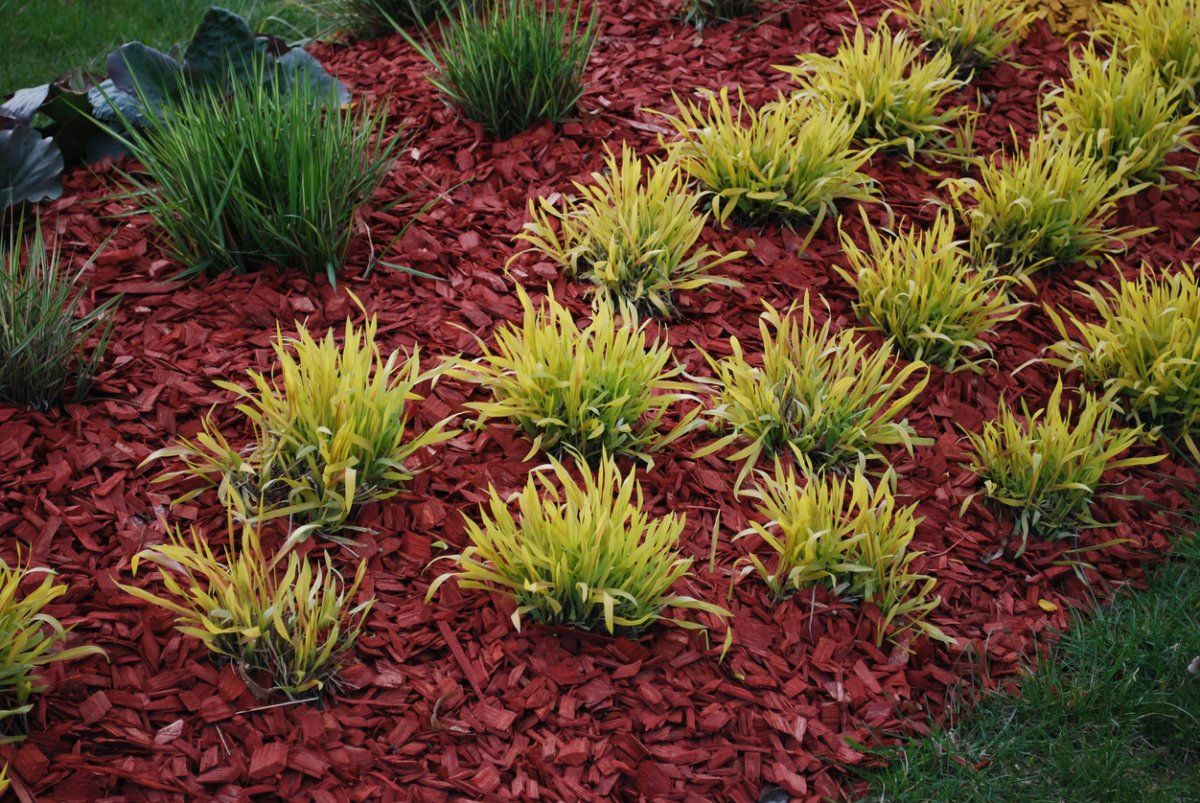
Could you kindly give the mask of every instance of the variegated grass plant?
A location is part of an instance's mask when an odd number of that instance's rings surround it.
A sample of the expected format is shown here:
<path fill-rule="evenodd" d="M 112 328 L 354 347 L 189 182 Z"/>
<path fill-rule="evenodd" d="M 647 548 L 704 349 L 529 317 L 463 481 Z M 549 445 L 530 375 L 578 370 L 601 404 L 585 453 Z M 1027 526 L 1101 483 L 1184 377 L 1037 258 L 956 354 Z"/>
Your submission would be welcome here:
<path fill-rule="evenodd" d="M 736 336 L 730 340 L 732 355 L 718 360 L 705 354 L 714 372 L 717 386 L 713 407 L 706 412 L 714 427 L 728 433 L 697 452 L 698 458 L 740 442 L 745 444 L 727 459 L 744 462 L 736 483 L 739 488 L 760 458 L 791 452 L 808 457 L 818 467 L 860 464 L 883 459 L 878 447 L 898 443 L 911 452 L 915 445 L 933 442 L 917 436 L 912 426 L 899 417 L 929 381 L 925 363 L 914 362 L 904 366 L 893 365 L 893 348 L 891 340 L 876 348 L 848 329 L 834 333 L 828 320 L 818 326 L 806 295 L 797 314 L 794 308 L 784 315 L 767 304 L 758 326 L 763 342 L 760 367 L 748 361 Z M 912 379 L 912 388 L 903 388 Z"/>
<path fill-rule="evenodd" d="M 294 517 L 308 523 L 296 529 L 293 537 L 304 537 L 316 529 L 332 534 L 344 527 L 355 505 L 370 499 L 384 499 L 396 493 L 416 472 L 410 459 L 423 449 L 454 437 L 446 418 L 413 437 L 408 433 L 413 403 L 421 399 L 414 389 L 437 378 L 441 368 L 421 371 L 419 348 L 402 361 L 397 350 L 384 358 L 376 341 L 378 322 L 372 314 L 360 329 L 347 317 L 342 345 L 338 344 L 331 329 L 320 342 L 300 323 L 297 337 L 285 338 L 280 330 L 273 347 L 278 364 L 278 379 L 249 370 L 251 389 L 223 381 L 215 383 L 241 401 L 235 408 L 254 427 L 254 440 L 245 452 L 230 445 L 210 414 L 197 438 L 155 451 L 145 462 L 178 457 L 186 467 L 160 475 L 158 481 L 197 477 L 205 482 L 177 500 L 189 500 L 215 484 L 222 502 L 247 518 L 257 509 L 254 520 Z"/>
<path fill-rule="evenodd" d="M 926 618 L 940 603 L 940 597 L 930 596 L 937 581 L 931 576 L 916 573 L 912 565 L 923 553 L 908 549 L 921 519 L 915 515 L 916 505 L 899 506 L 894 493 L 895 475 L 889 471 L 873 487 L 859 466 L 851 477 L 819 475 L 803 460 L 798 461 L 805 479 L 802 484 L 793 468 L 785 468 L 777 459 L 773 473 L 760 472 L 757 487 L 742 494 L 757 501 L 757 512 L 766 521 L 755 521 L 734 540 L 757 534 L 773 554 L 772 566 L 752 552 L 745 558 L 776 596 L 786 596 L 813 586 L 824 585 L 836 594 L 855 597 L 876 604 L 882 615 L 876 629 L 876 643 L 880 645 L 894 623 L 893 639 L 910 630 L 947 643 L 954 642 Z"/>
<path fill-rule="evenodd" d="M 79 281 L 95 257 L 95 253 L 77 272 L 67 268 L 58 243 L 47 249 L 39 220 L 34 220 L 32 236 L 25 238 L 23 219 L 7 237 L 0 236 L 0 400 L 38 410 L 45 410 L 59 401 L 68 385 L 73 385 L 74 400 L 81 401 L 86 395 L 105 352 L 114 318 L 112 312 L 120 297 L 115 297 L 82 314 L 78 314 L 85 295 Z M 99 334 L 97 342 L 88 354 L 85 343 L 94 334 Z"/>
<path fill-rule="evenodd" d="M 690 176 L 711 192 L 715 218 L 724 225 L 731 216 L 752 223 L 776 216 L 786 222 L 805 222 L 815 231 L 827 215 L 836 214 L 839 201 L 877 201 L 876 182 L 861 171 L 871 153 L 851 146 L 858 122 L 850 112 L 826 106 L 780 99 L 756 110 L 747 103 L 740 87 L 736 103 L 730 100 L 728 88 L 706 94 L 701 104 L 674 97 L 678 115 L 663 114 L 679 138 L 668 145 L 670 154 Z"/>
<path fill-rule="evenodd" d="M 955 222 L 948 210 L 940 210 L 930 229 L 922 231 L 914 227 L 896 236 L 886 236 L 863 217 L 868 248 L 862 250 L 845 231 L 841 238 L 849 269 L 835 268 L 856 291 L 855 313 L 890 338 L 907 358 L 934 364 L 949 372 L 962 369 L 982 370 L 982 355 L 990 354 L 990 347 L 981 337 L 1001 322 L 1015 319 L 1024 305 L 1010 301 L 1004 291 L 1008 278 L 974 268 L 964 242 L 955 239 Z"/>
<path fill-rule="evenodd" d="M 966 432 L 970 454 L 969 468 L 983 479 L 982 497 L 1008 510 L 1014 520 L 1013 532 L 1022 540 L 1016 555 L 1023 553 L 1031 536 L 1049 539 L 1077 536 L 1082 527 L 1098 526 L 1090 512 L 1093 498 L 1100 488 L 1103 475 L 1113 469 L 1152 464 L 1162 459 L 1163 455 L 1121 458 L 1141 438 L 1141 429 L 1113 426 L 1114 409 L 1108 400 L 1083 393 L 1076 415 L 1072 405 L 1062 408 L 1063 387 L 1060 378 L 1045 408 L 1032 413 L 1022 400 L 1020 415 L 1001 398 L 995 419 L 984 422 L 981 433 Z"/>
<path fill-rule="evenodd" d="M 701 198 L 689 192 L 679 166 L 673 162 L 655 162 L 644 172 L 642 162 L 628 145 L 622 144 L 620 161 L 610 152 L 606 155 L 606 171 L 593 173 L 593 184 L 574 183 L 580 198 L 566 200 L 561 208 L 542 198 L 529 203 L 530 220 L 516 237 L 551 258 L 573 277 L 580 277 L 591 284 L 599 301 L 617 305 L 628 301 L 669 317 L 674 311 L 674 293 L 713 285 L 739 286 L 733 279 L 713 273 L 714 269 L 745 254 L 741 250 L 722 256 L 707 246 L 696 247 L 709 215 L 696 211 Z"/>
<path fill-rule="evenodd" d="M 1095 31 L 1096 36 L 1111 46 L 1112 52 L 1124 59 L 1132 60 L 1145 59 L 1154 65 L 1167 85 L 1177 84 L 1194 107 L 1200 84 L 1200 4 L 1195 0 L 1131 0 L 1126 3 L 1106 3 Z"/>
<path fill-rule="evenodd" d="M 535 471 L 516 500 L 518 515 L 514 516 L 510 501 L 491 487 L 486 504 L 480 506 L 478 521 L 467 516 L 466 531 L 470 543 L 461 554 L 446 558 L 456 562 L 458 570 L 440 575 L 429 587 L 428 601 L 449 578 L 457 578 L 459 588 L 495 591 L 513 599 L 517 606 L 511 618 L 519 630 L 524 620 L 607 632 L 638 634 L 662 618 L 686 628 L 704 630 L 700 623 L 664 616 L 666 607 L 689 609 L 724 617 L 730 614 L 715 604 L 671 592 L 674 584 L 689 574 L 692 560 L 681 556 L 677 546 L 686 522 L 683 513 L 654 518 L 644 511 L 643 491 L 632 470 L 624 475 L 612 458 L 604 457 L 594 472 L 587 464 L 578 464 L 579 481 L 559 462 L 551 461 L 548 471 Z"/>
<path fill-rule="evenodd" d="M 1103 56 L 1090 47 L 1070 57 L 1070 78 L 1044 98 L 1044 113 L 1048 132 L 1069 142 L 1082 141 L 1089 155 L 1112 173 L 1118 173 L 1130 182 L 1163 182 L 1164 172 L 1194 177 L 1195 170 L 1165 164 L 1167 156 L 1174 151 L 1193 148 L 1189 138 L 1195 133 L 1194 114 L 1184 111 L 1181 84 L 1165 84 L 1153 65 L 1145 58 L 1129 61 Z"/>
<path fill-rule="evenodd" d="M 948 96 L 965 86 L 966 82 L 956 77 L 956 69 L 948 52 L 940 51 L 926 58 L 919 44 L 915 44 L 905 32 L 890 32 L 883 24 L 870 36 L 858 25 L 852 35 L 846 35 L 840 49 L 832 56 L 809 53 L 801 55 L 799 65 L 779 67 L 799 84 L 795 97 L 847 113 L 858 124 L 856 136 L 863 145 L 904 150 L 911 159 L 921 149 L 942 147 L 952 135 L 952 129 L 967 109 L 964 105 L 944 107 Z"/>
<path fill-rule="evenodd" d="M 1193 266 L 1182 265 L 1159 278 L 1149 266 L 1143 266 L 1139 278 L 1119 281 L 1116 286 L 1104 281 L 1097 287 L 1080 284 L 1081 293 L 1095 306 L 1099 318 L 1080 318 L 1068 312 L 1064 315 L 1047 309 L 1062 339 L 1050 347 L 1053 357 L 1047 361 L 1063 369 L 1080 371 L 1086 381 L 1103 390 L 1122 414 L 1151 430 L 1162 429 L 1180 439 L 1198 461 L 1200 452 L 1195 439 L 1200 430 L 1200 282 Z"/>
<path fill-rule="evenodd" d="M 275 690 L 294 700 L 338 687 L 337 671 L 360 634 L 375 599 L 356 602 L 366 569 L 366 561 L 361 561 L 352 582 L 347 583 L 333 566 L 327 552 L 322 561 L 299 556 L 293 549 L 272 557 L 264 551 L 258 526 L 248 523 L 236 526 L 231 517 L 228 523 L 229 542 L 222 557 L 217 556 L 201 532 L 193 528 L 189 538 L 176 529 L 169 532 L 168 542 L 141 551 L 133 557 L 131 569 L 135 575 L 142 560 L 156 566 L 165 593 L 156 593 L 135 586 L 119 585 L 127 594 L 176 614 L 178 631 L 201 641 L 210 651 L 232 662 L 243 678 L 260 696 Z"/>
<path fill-rule="evenodd" d="M 998 270 L 1024 278 L 1046 267 L 1076 263 L 1092 266 L 1106 254 L 1149 229 L 1110 228 L 1107 224 L 1116 212 L 1116 201 L 1145 187 L 1126 183 L 1120 173 L 1110 173 L 1103 164 L 1093 158 L 1086 140 L 1071 141 L 1042 134 L 1030 140 L 1027 153 L 1007 157 L 995 155 L 980 166 L 978 179 L 968 177 L 949 179 L 942 185 L 948 188 L 956 215 L 969 223 L 971 252 L 977 263 L 994 265 Z"/>
<path fill-rule="evenodd" d="M 67 592 L 67 586 L 56 582 L 54 572 L 47 569 L 8 564 L 0 559 L 0 725 L 0 743 L 16 742 L 24 738 L 24 728 L 17 724 L 34 708 L 33 697 L 45 691 L 46 687 L 36 675 L 39 669 L 53 663 L 68 661 L 91 655 L 106 655 L 100 647 L 86 645 L 60 649 L 68 639 L 69 632 L 57 618 L 45 612 L 45 608 Z M 35 586 L 29 586 L 28 579 L 39 574 L 43 579 Z"/>
<path fill-rule="evenodd" d="M 918 5 L 911 0 L 900 0 L 897 6 L 899 15 L 914 32 L 918 34 L 930 50 L 947 51 L 955 65 L 966 70 L 985 69 L 1002 60 L 1004 51 L 1022 38 L 1027 28 L 1037 17 L 1037 11 L 1030 11 L 1023 0 L 919 0 Z"/>
<path fill-rule="evenodd" d="M 703 386 L 681 378 L 684 367 L 673 363 L 672 348 L 663 340 L 647 344 L 646 324 L 639 325 L 628 307 L 621 318 L 608 303 L 599 305 L 588 325 L 580 328 L 570 311 L 550 294 L 537 311 L 522 286 L 516 288 L 523 308 L 522 322 L 503 325 L 495 332 L 495 350 L 478 338 L 484 356 L 472 361 L 453 359 L 451 373 L 460 379 L 479 384 L 491 392 L 490 401 L 468 403 L 466 407 L 478 413 L 479 425 L 493 419 L 511 420 L 533 440 L 526 460 L 540 450 L 561 459 L 567 453 L 589 463 L 607 455 L 629 454 L 652 465 L 651 453 L 692 430 L 701 408 L 697 394 Z M 662 431 L 667 417 L 680 403 L 695 403 L 669 431 Z"/>

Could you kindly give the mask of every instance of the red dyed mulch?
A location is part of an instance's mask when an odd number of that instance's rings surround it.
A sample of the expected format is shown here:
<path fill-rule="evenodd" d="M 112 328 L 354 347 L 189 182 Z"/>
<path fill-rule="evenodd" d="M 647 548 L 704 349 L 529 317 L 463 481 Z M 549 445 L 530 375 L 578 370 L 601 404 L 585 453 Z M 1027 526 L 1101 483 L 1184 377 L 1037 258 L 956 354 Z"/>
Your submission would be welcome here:
<path fill-rule="evenodd" d="M 811 49 L 831 53 L 851 16 L 840 2 L 769 6 L 764 21 L 735 22 L 698 33 L 675 22 L 671 4 L 609 2 L 578 120 L 495 143 L 444 106 L 421 77 L 424 65 L 398 37 L 315 51 L 360 97 L 390 100 L 411 141 L 378 200 L 410 193 L 410 200 L 390 214 L 366 212 L 374 243 L 387 242 L 409 212 L 444 190 L 449 195 L 400 241 L 396 259 L 448 280 L 435 282 L 386 271 L 361 279 L 369 244 L 361 236 L 337 291 L 286 272 L 164 285 L 174 271 L 144 218 L 113 221 L 112 172 L 70 174 L 53 223 L 65 244 L 85 254 L 117 226 L 121 228 L 88 277 L 97 301 L 124 292 L 106 368 L 90 401 L 42 415 L 0 406 L 0 532 L 31 549 L 33 563 L 55 568 L 71 591 L 51 611 L 76 628 L 74 639 L 103 646 L 111 657 L 53 667 L 24 743 L 1 749 L 22 800 L 716 800 L 752 801 L 774 786 L 797 801 L 840 796 L 844 767 L 865 760 L 847 741 L 877 743 L 882 734 L 920 732 L 958 687 L 1010 680 L 1047 631 L 1067 624 L 1067 607 L 1088 604 L 1090 590 L 1141 578 L 1138 564 L 1165 551 L 1191 470 L 1168 462 L 1113 478 L 1143 502 L 1101 501 L 1097 514 L 1117 527 L 1086 536 L 1084 544 L 1127 538 L 1128 544 L 1086 554 L 1088 587 L 1062 562 L 1073 543 L 1034 543 L 1019 561 L 1000 555 L 1009 529 L 979 505 L 957 514 L 978 480 L 959 465 L 959 430 L 994 414 L 1000 393 L 1044 401 L 1055 374 L 1039 364 L 1011 374 L 1055 338 L 1038 306 L 993 336 L 998 367 L 983 376 L 938 372 L 909 417 L 937 446 L 891 455 L 924 520 L 916 544 L 944 599 L 933 620 L 960 643 L 955 649 L 918 641 L 913 652 L 873 646 L 874 612 L 823 595 L 776 604 L 752 577 L 739 582 L 732 596 L 734 644 L 726 660 L 677 628 L 661 627 L 637 642 L 542 630 L 514 633 L 504 602 L 448 586 L 430 606 L 423 602 L 436 540 L 462 546 L 462 519 L 491 483 L 507 493 L 524 483 L 526 443 L 503 427 L 462 435 L 425 458 L 435 466 L 398 498 L 365 509 L 357 523 L 374 528 L 357 552 L 370 560 L 369 591 L 379 598 L 342 693 L 324 709 L 306 704 L 264 710 L 231 668 L 216 668 L 202 648 L 172 631 L 172 618 L 117 590 L 137 549 L 160 541 L 169 496 L 138 463 L 179 434 L 193 434 L 210 405 L 223 404 L 222 421 L 236 420 L 213 380 L 240 378 L 248 366 L 269 369 L 276 320 L 306 319 L 317 330 L 344 320 L 350 289 L 378 314 L 386 347 L 421 347 L 427 357 L 474 349 L 468 330 L 486 333 L 519 311 L 505 264 L 530 196 L 567 189 L 600 165 L 603 145 L 625 140 L 653 153 L 664 124 L 643 108 L 671 110 L 670 92 L 740 83 L 757 103 L 788 83 L 773 66 Z M 721 249 L 746 248 L 751 254 L 728 268 L 745 287 L 685 295 L 668 337 L 691 370 L 706 371 L 695 346 L 724 354 L 735 333 L 753 349 L 762 299 L 785 307 L 809 289 L 826 297 L 839 326 L 854 326 L 849 289 L 831 267 L 840 258 L 834 226 L 828 222 L 805 253 L 797 253 L 804 231 L 710 230 L 706 236 Z M 643 479 L 654 510 L 687 512 L 686 551 L 697 556 L 697 576 L 680 591 L 722 601 L 745 542 L 731 546 L 728 535 L 745 526 L 748 510 L 731 493 L 736 467 L 717 456 L 697 461 L 688 457 L 706 434 L 667 449 Z M 1035 125 L 1038 87 L 1064 74 L 1065 46 L 1039 25 L 1016 53 L 1027 71 L 1002 66 L 976 79 L 987 107 L 978 142 L 999 149 Z M 1146 192 L 1124 205 L 1120 222 L 1160 226 L 1119 259 L 1122 269 L 1183 260 L 1200 233 L 1200 199 L 1194 185 Z M 879 156 L 872 167 L 893 210 L 926 221 L 939 178 Z M 513 265 L 513 276 L 533 289 L 549 283 L 583 314 L 587 301 L 551 267 L 526 257 Z M 1039 278 L 1039 300 L 1081 309 L 1072 284 L 1088 272 L 1069 270 Z M 421 408 L 425 425 L 460 407 L 466 389 L 447 380 Z M 219 540 L 222 515 L 211 497 L 168 512 L 174 522 L 202 521 Z M 719 510 L 723 529 L 714 572 L 708 571 L 709 536 Z M 861 17 L 872 23 L 883 6 L 863 1 Z"/>

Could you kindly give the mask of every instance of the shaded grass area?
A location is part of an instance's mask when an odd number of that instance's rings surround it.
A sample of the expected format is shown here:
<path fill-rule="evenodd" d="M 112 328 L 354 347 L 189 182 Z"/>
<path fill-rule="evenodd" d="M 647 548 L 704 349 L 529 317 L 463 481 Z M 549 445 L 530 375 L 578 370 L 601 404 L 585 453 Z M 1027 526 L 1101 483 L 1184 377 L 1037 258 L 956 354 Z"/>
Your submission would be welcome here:
<path fill-rule="evenodd" d="M 873 792 L 860 803 L 904 803 L 926 801 L 1041 803 L 1107 802 L 1170 803 L 1200 800 L 1200 675 L 1188 669 L 1200 655 L 1200 536 L 1178 544 L 1176 557 L 1154 572 L 1148 590 L 1119 597 L 1111 606 L 1081 615 L 1045 661 L 1021 684 L 1020 697 L 989 694 L 977 706 L 954 717 L 930 737 L 881 752 L 890 766 L 869 776 Z"/>
<path fill-rule="evenodd" d="M 78 67 L 103 73 L 107 54 L 126 41 L 138 40 L 164 50 L 187 40 L 207 8 L 215 4 L 246 17 L 254 30 L 275 34 L 292 41 L 314 34 L 318 28 L 316 19 L 287 0 L 0 0 L 0 85 L 0 97 L 22 87 L 42 84 Z"/>

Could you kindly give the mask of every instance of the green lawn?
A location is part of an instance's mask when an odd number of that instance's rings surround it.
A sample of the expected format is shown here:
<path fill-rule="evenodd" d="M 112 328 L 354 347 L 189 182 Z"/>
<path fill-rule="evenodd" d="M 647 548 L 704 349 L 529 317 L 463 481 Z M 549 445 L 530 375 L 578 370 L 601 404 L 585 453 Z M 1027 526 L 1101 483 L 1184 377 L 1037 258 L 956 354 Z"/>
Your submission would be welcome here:
<path fill-rule="evenodd" d="M 186 41 L 206 9 L 215 3 L 206 0 L 0 0 L 0 89 L 0 97 L 18 88 L 43 83 L 79 66 L 103 73 L 106 55 L 125 41 L 139 40 L 165 50 L 174 44 Z M 315 33 L 316 25 L 312 18 L 287 0 L 218 0 L 217 4 L 245 16 L 255 29 L 295 40 Z"/>
<path fill-rule="evenodd" d="M 1200 675 L 1189 671 L 1189 664 L 1200 656 L 1200 537 L 1178 546 L 1178 557 L 1156 573 L 1149 590 L 1120 598 L 1113 605 L 1082 616 L 1052 654 L 1022 685 L 1020 698 L 991 695 L 929 739 L 917 740 L 888 753 L 891 766 L 872 777 L 871 803 L 955 802 L 1022 803 L 1193 803 L 1200 800 Z"/>

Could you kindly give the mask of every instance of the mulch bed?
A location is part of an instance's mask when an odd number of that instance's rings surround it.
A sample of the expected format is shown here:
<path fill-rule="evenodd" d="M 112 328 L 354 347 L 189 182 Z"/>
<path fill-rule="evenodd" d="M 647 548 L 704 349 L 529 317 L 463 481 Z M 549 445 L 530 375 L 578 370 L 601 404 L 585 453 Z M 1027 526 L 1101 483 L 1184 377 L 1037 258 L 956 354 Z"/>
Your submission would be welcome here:
<path fill-rule="evenodd" d="M 776 66 L 805 51 L 833 52 L 851 15 L 840 2 L 769 6 L 764 20 L 731 23 L 699 32 L 679 26 L 668 3 L 608 2 L 580 119 L 496 142 L 446 108 L 422 78 L 423 63 L 398 36 L 314 51 L 362 99 L 389 100 L 410 141 L 377 200 L 409 197 L 389 214 L 369 211 L 338 289 L 287 271 L 165 284 L 174 271 L 144 217 L 112 220 L 116 176 L 110 168 L 74 171 L 47 221 L 80 257 L 120 226 L 87 278 L 97 301 L 124 292 L 106 366 L 89 401 L 40 414 L 0 405 L 0 533 L 60 574 L 70 591 L 51 611 L 75 627 L 74 640 L 103 646 L 110 656 L 52 667 L 23 743 L 1 749 L 22 800 L 731 800 L 844 798 L 847 768 L 868 760 L 852 743 L 878 744 L 891 734 L 921 733 L 958 690 L 1009 683 L 1073 609 L 1120 583 L 1140 581 L 1140 564 L 1164 553 L 1195 472 L 1169 461 L 1111 478 L 1140 501 L 1101 499 L 1096 515 L 1116 525 L 1073 542 L 1033 543 L 1021 559 L 1012 560 L 1007 525 L 978 503 L 958 512 L 979 481 L 961 465 L 960 431 L 994 414 L 1001 394 L 1039 404 L 1049 395 L 1056 372 L 1031 360 L 1056 338 L 1037 304 L 992 336 L 997 365 L 983 375 L 934 373 L 908 418 L 936 446 L 889 454 L 924 520 L 915 543 L 944 600 L 932 618 L 959 646 L 874 647 L 875 611 L 818 593 L 779 603 L 752 577 L 732 590 L 733 646 L 723 663 L 702 639 L 665 625 L 635 641 L 535 628 L 515 633 L 505 601 L 447 586 L 429 606 L 423 600 L 443 540 L 455 551 L 463 544 L 462 515 L 482 499 L 489 483 L 508 493 L 525 483 L 527 443 L 503 425 L 463 434 L 423 458 L 429 466 L 402 496 L 364 508 L 356 523 L 372 529 L 353 553 L 334 546 L 339 565 L 369 559 L 368 591 L 379 598 L 342 689 L 331 702 L 264 709 L 232 668 L 216 666 L 197 642 L 174 633 L 171 614 L 145 607 L 113 585 L 129 581 L 130 556 L 164 537 L 159 517 L 222 537 L 224 518 L 213 496 L 168 510 L 171 489 L 149 483 L 160 467 L 138 468 L 147 454 L 195 430 L 213 404 L 232 437 L 245 438 L 216 379 L 237 380 L 250 367 L 269 370 L 276 322 L 303 319 L 317 331 L 345 320 L 350 289 L 380 316 L 383 345 L 437 355 L 476 351 L 473 338 L 518 315 L 513 279 L 535 290 L 548 286 L 586 315 L 583 290 L 528 255 L 504 270 L 529 197 L 568 189 L 600 165 L 605 142 L 657 153 L 664 122 L 644 109 L 672 110 L 671 92 L 740 83 L 756 103 L 788 85 Z M 836 228 L 828 221 L 802 254 L 803 231 L 710 228 L 705 237 L 718 247 L 752 252 L 727 268 L 745 286 L 686 295 L 666 337 L 692 371 L 707 372 L 696 347 L 724 355 L 733 334 L 754 350 L 762 301 L 784 308 L 808 291 L 825 297 L 838 326 L 854 326 L 850 290 L 831 267 L 840 259 Z M 696 576 L 679 590 L 708 600 L 725 601 L 734 565 L 753 539 L 729 543 L 751 511 L 730 492 L 738 468 L 718 455 L 697 461 L 688 456 L 710 436 L 700 433 L 667 449 L 642 477 L 653 510 L 686 512 L 685 551 L 696 556 Z M 977 137 L 984 152 L 1011 146 L 1010 128 L 1024 141 L 1036 123 L 1038 87 L 1065 74 L 1066 45 L 1039 23 L 1015 55 L 1027 69 L 1000 66 L 975 80 L 987 109 Z M 1117 259 L 1122 270 L 1187 260 L 1200 233 L 1200 200 L 1195 186 L 1145 192 L 1122 205 L 1121 224 L 1159 226 Z M 931 175 L 882 155 L 871 166 L 893 211 L 926 222 L 944 170 Z M 399 241 L 395 259 L 447 280 L 436 282 L 386 270 L 362 278 L 371 243 L 386 243 L 414 210 L 443 191 L 448 195 Z M 1070 269 L 1038 277 L 1038 300 L 1084 312 L 1073 285 L 1090 272 Z M 421 407 L 419 427 L 459 409 L 469 389 L 444 380 Z M 723 530 L 713 572 L 707 560 L 717 512 Z M 1125 544 L 1072 556 L 1070 549 L 1116 538 Z M 873 24 L 883 4 L 863 1 L 859 14 Z"/>

